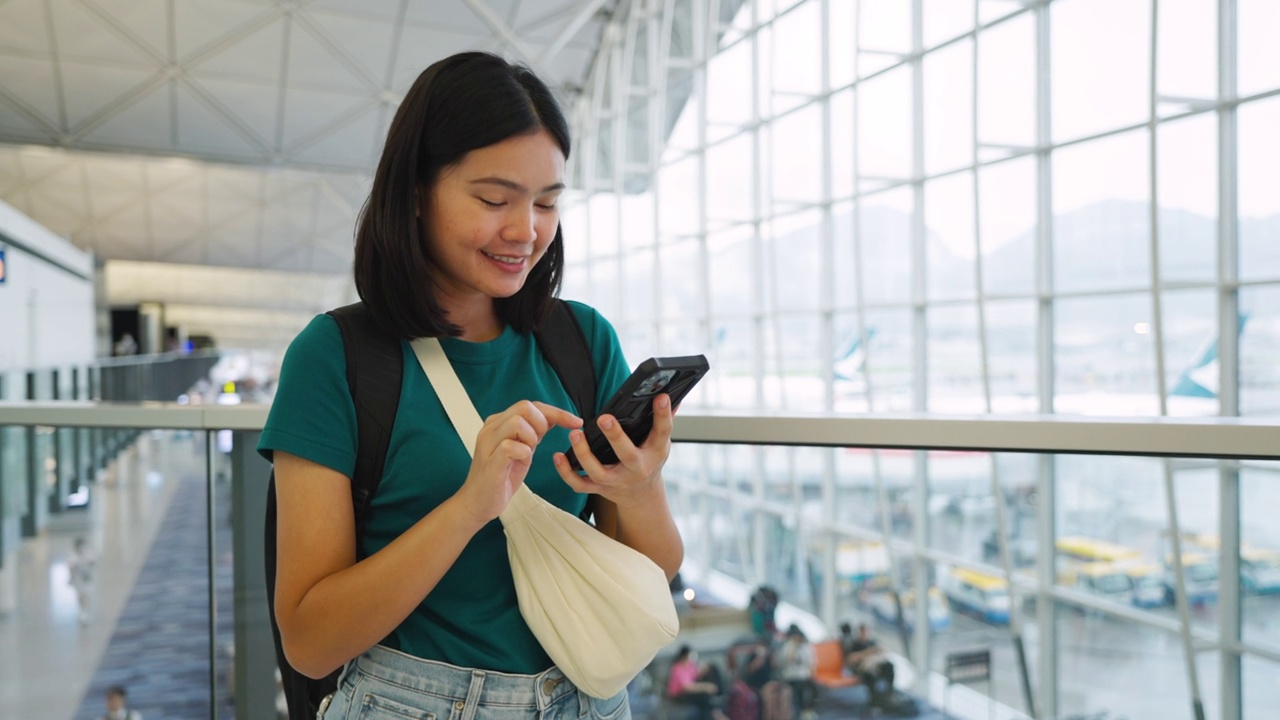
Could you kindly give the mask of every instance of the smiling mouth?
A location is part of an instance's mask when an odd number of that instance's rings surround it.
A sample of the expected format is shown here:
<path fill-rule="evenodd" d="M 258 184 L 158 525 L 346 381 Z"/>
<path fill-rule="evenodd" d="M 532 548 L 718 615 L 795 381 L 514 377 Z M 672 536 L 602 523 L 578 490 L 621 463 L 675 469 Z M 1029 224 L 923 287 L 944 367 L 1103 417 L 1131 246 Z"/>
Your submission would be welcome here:
<path fill-rule="evenodd" d="M 501 263 L 514 266 L 523 263 L 527 258 L 527 256 L 518 256 L 498 255 L 482 251 L 485 256 L 491 259 Z"/>

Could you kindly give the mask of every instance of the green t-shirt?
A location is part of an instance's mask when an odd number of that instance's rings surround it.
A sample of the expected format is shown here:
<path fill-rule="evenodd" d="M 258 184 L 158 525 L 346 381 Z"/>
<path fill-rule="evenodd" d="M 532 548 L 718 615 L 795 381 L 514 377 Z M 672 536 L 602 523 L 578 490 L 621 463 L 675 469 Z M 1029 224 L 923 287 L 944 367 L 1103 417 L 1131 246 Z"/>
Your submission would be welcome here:
<path fill-rule="evenodd" d="M 495 519 L 476 534 L 434 590 L 381 644 L 416 656 L 466 667 L 513 673 L 537 673 L 553 665 L 519 613 L 502 524 Z M 403 342 L 404 379 L 382 480 L 375 495 L 363 546 L 370 555 L 380 550 L 462 487 L 471 459 L 409 346 Z M 351 476 L 355 467 L 357 432 L 354 406 L 348 390 L 342 339 L 335 320 L 320 314 L 294 339 L 285 355 L 274 401 L 257 450 L 270 461 L 274 450 L 284 451 Z M 442 337 L 442 345 L 481 418 L 503 411 L 521 399 L 538 400 L 582 414 L 574 407 L 553 369 L 546 363 L 532 335 L 522 335 L 507 327 L 499 337 L 483 344 Z M 630 373 L 614 329 L 596 310 L 578 303 L 570 303 L 590 345 L 597 376 L 597 404 L 602 405 Z M 538 446 L 525 484 L 548 501 L 576 516 L 587 501 L 562 481 L 551 462 L 551 454 L 568 448 L 568 430 L 553 427 Z"/>

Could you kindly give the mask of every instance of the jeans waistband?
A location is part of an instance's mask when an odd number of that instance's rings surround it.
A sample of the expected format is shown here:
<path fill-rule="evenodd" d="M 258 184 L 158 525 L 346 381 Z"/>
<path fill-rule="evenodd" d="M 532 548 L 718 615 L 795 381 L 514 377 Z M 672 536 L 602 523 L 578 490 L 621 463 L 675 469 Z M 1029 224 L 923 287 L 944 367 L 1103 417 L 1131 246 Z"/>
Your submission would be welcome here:
<path fill-rule="evenodd" d="M 564 696 L 577 693 L 577 688 L 556 666 L 533 675 L 464 668 L 439 661 L 423 659 L 383 646 L 375 646 L 355 659 L 353 667 L 344 674 L 343 682 L 354 683 L 358 674 L 362 673 L 413 691 L 461 702 L 469 700 L 484 705 L 493 705 L 542 710 Z"/>

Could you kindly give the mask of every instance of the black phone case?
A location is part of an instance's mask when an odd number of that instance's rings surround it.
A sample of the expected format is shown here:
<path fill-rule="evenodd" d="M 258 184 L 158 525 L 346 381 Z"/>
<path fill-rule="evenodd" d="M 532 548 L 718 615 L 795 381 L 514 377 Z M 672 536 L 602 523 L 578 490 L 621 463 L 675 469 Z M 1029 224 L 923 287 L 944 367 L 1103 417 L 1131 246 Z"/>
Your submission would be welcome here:
<path fill-rule="evenodd" d="M 610 399 L 600 414 L 613 414 L 634 444 L 642 444 L 653 427 L 652 403 L 656 395 L 665 392 L 670 396 L 674 408 L 710 368 L 705 355 L 650 358 L 641 363 Z M 611 445 L 596 424 L 597 415 L 584 420 L 584 431 L 591 451 L 603 465 L 617 464 L 618 459 Z M 565 451 L 569 462 L 573 470 L 582 470 L 573 449 Z"/>

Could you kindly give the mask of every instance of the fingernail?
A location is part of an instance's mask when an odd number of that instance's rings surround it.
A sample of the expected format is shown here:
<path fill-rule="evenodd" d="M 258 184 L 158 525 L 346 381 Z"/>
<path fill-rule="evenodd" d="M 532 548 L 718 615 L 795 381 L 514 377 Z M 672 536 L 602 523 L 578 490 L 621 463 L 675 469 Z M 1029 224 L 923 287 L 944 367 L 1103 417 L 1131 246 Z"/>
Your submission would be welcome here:
<path fill-rule="evenodd" d="M 658 397 L 657 401 L 660 407 L 664 409 L 670 405 L 670 399 L 668 395 L 663 394 Z"/>
<path fill-rule="evenodd" d="M 612 428 L 614 423 L 613 418 L 609 417 L 601 418 L 600 427 L 603 429 L 608 430 Z"/>

